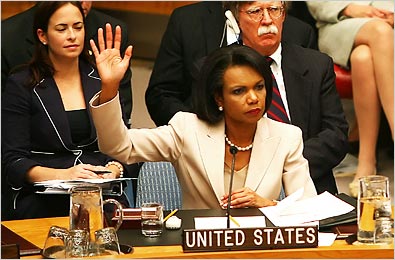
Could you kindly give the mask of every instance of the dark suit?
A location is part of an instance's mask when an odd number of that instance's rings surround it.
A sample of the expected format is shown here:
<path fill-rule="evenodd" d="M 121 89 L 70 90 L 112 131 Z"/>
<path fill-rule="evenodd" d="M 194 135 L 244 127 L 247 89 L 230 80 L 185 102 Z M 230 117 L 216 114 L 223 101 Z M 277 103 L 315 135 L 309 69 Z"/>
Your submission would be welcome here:
<path fill-rule="evenodd" d="M 28 62 L 31 58 L 34 51 L 34 41 L 32 27 L 36 6 L 36 5 L 31 8 L 21 13 L 4 20 L 1 25 L 2 42 L 1 46 L 2 50 L 1 52 L 2 94 L 4 91 L 7 78 L 11 70 L 17 66 Z M 116 25 L 120 25 L 122 29 L 122 39 L 121 50 L 123 54 L 128 46 L 128 32 L 126 24 L 108 15 L 93 9 L 91 10 L 86 18 L 86 35 L 85 37 L 90 50 L 89 40 L 94 39 L 97 45 L 97 28 L 104 28 L 107 22 L 111 24 L 114 30 Z M 120 85 L 120 94 L 122 98 L 122 104 L 124 107 L 124 112 L 127 119 L 129 119 L 132 111 L 132 98 L 131 77 L 132 73 L 130 69 L 128 69 Z"/>
<path fill-rule="evenodd" d="M 38 195 L 31 191 L 32 186 L 26 181 L 26 172 L 34 166 L 42 166 L 61 169 L 65 169 L 79 163 L 98 165 L 104 165 L 113 159 L 99 152 L 95 127 L 89 111 L 89 101 L 101 88 L 101 83 L 96 70 L 85 62 L 80 62 L 81 79 L 90 125 L 90 136 L 80 144 L 73 143 L 69 122 L 56 83 L 52 77 L 47 77 L 34 88 L 25 86 L 26 79 L 30 78 L 29 70 L 25 69 L 10 76 L 7 82 L 7 86 L 2 97 L 2 161 L 4 165 L 2 176 L 3 185 L 6 189 L 2 197 L 3 217 L 10 218 L 27 218 L 61 216 L 67 215 L 69 207 L 68 196 L 48 195 Z M 16 195 L 16 210 L 12 207 Z"/>
<path fill-rule="evenodd" d="M 282 51 L 282 69 L 290 114 L 292 124 L 298 126 L 302 129 L 304 144 L 305 146 L 303 154 L 305 158 L 309 161 L 310 173 L 315 184 L 318 194 L 326 190 L 332 193 L 337 193 L 336 183 L 332 171 L 333 168 L 340 163 L 347 153 L 348 147 L 347 136 L 348 128 L 341 102 L 335 87 L 335 76 L 332 59 L 318 51 L 308 49 L 292 44 L 288 44 L 284 43 Z"/>
<path fill-rule="evenodd" d="M 305 144 L 304 155 L 308 160 L 312 177 L 318 193 L 327 190 L 333 193 L 337 193 L 336 185 L 332 170 L 344 157 L 346 152 L 348 126 L 335 87 L 335 76 L 331 59 L 327 56 L 317 51 L 292 45 L 293 43 L 306 47 L 316 48 L 316 38 L 312 27 L 287 15 L 283 28 L 283 57 L 282 66 L 288 102 L 291 113 L 292 124 L 299 126 L 303 131 L 303 137 Z M 151 117 L 157 125 L 164 125 L 177 111 L 190 111 L 190 97 L 194 71 L 194 64 L 214 50 L 220 47 L 225 23 L 221 2 L 202 2 L 176 9 L 171 16 L 159 50 L 146 94 L 146 103 Z M 319 59 L 317 64 L 311 57 Z"/>

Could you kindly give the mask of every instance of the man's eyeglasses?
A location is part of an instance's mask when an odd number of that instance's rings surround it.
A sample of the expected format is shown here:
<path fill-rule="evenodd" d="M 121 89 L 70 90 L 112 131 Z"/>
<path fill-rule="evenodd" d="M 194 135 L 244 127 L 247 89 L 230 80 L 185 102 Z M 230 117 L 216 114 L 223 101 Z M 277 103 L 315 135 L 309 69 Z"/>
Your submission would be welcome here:
<path fill-rule="evenodd" d="M 241 12 L 245 12 L 250 18 L 251 19 L 256 22 L 260 22 L 262 19 L 264 15 L 264 10 L 266 9 L 269 15 L 272 19 L 277 19 L 282 16 L 284 9 L 282 6 L 270 6 L 272 7 L 262 8 L 261 7 L 257 8 L 248 10 Z"/>

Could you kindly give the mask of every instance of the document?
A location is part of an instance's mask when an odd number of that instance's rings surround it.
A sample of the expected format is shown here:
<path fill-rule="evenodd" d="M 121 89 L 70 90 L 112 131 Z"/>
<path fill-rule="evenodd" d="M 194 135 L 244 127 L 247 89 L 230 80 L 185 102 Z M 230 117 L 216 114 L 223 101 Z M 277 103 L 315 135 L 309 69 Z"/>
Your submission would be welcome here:
<path fill-rule="evenodd" d="M 74 186 L 84 184 L 90 183 L 93 184 L 101 184 L 110 183 L 116 181 L 128 180 L 132 178 L 125 178 L 109 179 L 105 179 L 99 178 L 97 179 L 88 179 L 68 180 L 52 180 L 37 182 L 34 183 L 35 186 L 56 187 L 62 188 L 63 189 L 67 189 Z"/>
<path fill-rule="evenodd" d="M 34 183 L 34 187 L 36 188 L 36 193 L 51 194 L 69 194 L 69 189 L 75 186 L 93 184 L 100 186 L 102 188 L 103 194 L 108 195 L 121 195 L 123 191 L 123 186 L 122 181 L 129 180 L 132 178 L 103 179 L 90 179 L 68 180 L 52 180 L 37 182 Z"/>
<path fill-rule="evenodd" d="M 264 216 L 245 216 L 243 217 L 231 217 L 235 220 L 230 222 L 230 228 L 255 228 L 266 227 L 266 221 Z M 195 225 L 195 229 L 227 229 L 227 217 L 194 217 Z"/>
<path fill-rule="evenodd" d="M 286 226 L 309 225 L 318 225 L 318 221 L 324 219 L 335 216 L 338 216 L 352 211 L 355 207 L 338 198 L 328 192 L 324 192 L 314 197 L 302 200 L 298 200 L 303 195 L 303 190 L 298 190 L 278 203 L 276 206 L 272 206 L 261 208 L 260 209 L 271 222 L 276 226 Z"/>

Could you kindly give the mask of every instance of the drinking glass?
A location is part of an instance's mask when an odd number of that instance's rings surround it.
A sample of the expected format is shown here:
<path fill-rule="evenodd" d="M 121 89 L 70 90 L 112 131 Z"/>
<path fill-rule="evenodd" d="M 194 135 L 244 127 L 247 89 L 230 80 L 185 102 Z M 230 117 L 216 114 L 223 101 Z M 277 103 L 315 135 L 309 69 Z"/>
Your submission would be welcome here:
<path fill-rule="evenodd" d="M 156 237 L 161 235 L 162 234 L 163 224 L 163 207 L 161 204 L 157 203 L 144 203 L 143 205 L 142 203 L 141 214 L 141 220 L 142 234 L 148 237 Z"/>
<path fill-rule="evenodd" d="M 95 231 L 95 241 L 97 248 L 98 251 L 98 255 L 115 255 L 120 254 L 120 247 L 116 231 L 113 227 L 107 227 L 102 229 Z"/>
<path fill-rule="evenodd" d="M 89 238 L 89 231 L 80 229 L 70 230 L 68 236 L 66 240 L 65 253 L 66 258 L 79 258 L 83 257 L 88 256 L 89 252 L 90 239 Z"/>
<path fill-rule="evenodd" d="M 359 181 L 358 208 L 358 231 L 357 238 L 359 242 L 367 244 L 388 243 L 392 243 L 393 239 L 393 220 L 391 217 L 391 200 L 389 196 L 389 181 L 387 176 L 373 175 L 360 178 Z"/>
<path fill-rule="evenodd" d="M 51 258 L 65 258 L 65 248 L 66 240 L 69 234 L 69 231 L 65 228 L 57 226 L 51 226 L 48 233 L 43 249 L 42 253 L 44 257 Z"/>

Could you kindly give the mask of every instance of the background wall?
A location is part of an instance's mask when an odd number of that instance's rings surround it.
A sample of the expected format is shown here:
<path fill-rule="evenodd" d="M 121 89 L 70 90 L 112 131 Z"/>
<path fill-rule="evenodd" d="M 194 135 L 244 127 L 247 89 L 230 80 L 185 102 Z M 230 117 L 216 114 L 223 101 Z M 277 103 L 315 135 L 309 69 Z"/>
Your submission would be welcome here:
<path fill-rule="evenodd" d="M 144 13 L 136 12 L 125 11 L 105 9 L 96 8 L 99 10 L 121 20 L 127 24 L 128 28 L 129 41 L 133 46 L 133 57 L 137 58 L 154 60 L 156 56 L 160 43 L 163 34 L 166 28 L 168 23 L 169 15 L 163 14 Z"/>

